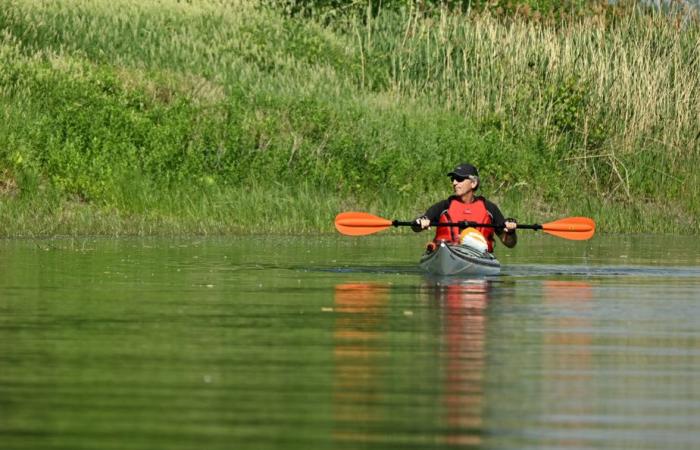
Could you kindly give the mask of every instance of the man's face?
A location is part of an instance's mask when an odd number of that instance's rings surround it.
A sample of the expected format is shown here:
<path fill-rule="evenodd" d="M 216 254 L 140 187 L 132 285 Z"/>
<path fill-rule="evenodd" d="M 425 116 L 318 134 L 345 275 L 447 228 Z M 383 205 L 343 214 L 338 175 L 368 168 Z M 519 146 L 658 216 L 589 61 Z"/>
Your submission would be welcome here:
<path fill-rule="evenodd" d="M 455 175 L 451 176 L 454 193 L 458 196 L 462 196 L 472 191 L 476 188 L 476 182 L 472 178 L 466 177 L 462 177 Z"/>

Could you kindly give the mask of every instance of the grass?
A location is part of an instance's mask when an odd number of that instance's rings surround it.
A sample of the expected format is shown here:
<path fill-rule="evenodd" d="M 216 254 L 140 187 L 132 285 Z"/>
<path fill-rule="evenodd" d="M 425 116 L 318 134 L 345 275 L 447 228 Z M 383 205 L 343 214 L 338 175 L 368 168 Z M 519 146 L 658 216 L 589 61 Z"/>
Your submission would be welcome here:
<path fill-rule="evenodd" d="M 470 160 L 482 170 L 484 194 L 498 202 L 506 215 L 538 223 L 568 215 L 592 215 L 603 231 L 700 233 L 700 186 L 694 170 L 700 159 L 700 35 L 697 22 L 637 9 L 586 15 L 574 20 L 555 22 L 517 16 L 496 16 L 489 11 L 462 13 L 438 8 L 427 11 L 401 7 L 369 16 L 360 11 L 325 19 L 291 16 L 253 1 L 201 1 L 69 0 L 63 2 L 0 0 L 0 185 L 0 236 L 286 233 L 331 232 L 333 215 L 346 209 L 367 210 L 386 217 L 410 218 L 450 192 L 445 173 L 459 161 Z"/>

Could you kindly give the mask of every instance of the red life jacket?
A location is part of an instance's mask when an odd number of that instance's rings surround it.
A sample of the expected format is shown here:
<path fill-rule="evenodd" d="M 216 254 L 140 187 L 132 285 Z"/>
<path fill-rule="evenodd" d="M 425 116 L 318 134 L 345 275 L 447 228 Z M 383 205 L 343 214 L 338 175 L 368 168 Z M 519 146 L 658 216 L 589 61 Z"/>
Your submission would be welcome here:
<path fill-rule="evenodd" d="M 488 213 L 485 202 L 482 198 L 478 198 L 471 203 L 465 203 L 460 200 L 455 198 L 450 203 L 448 210 L 442 213 L 438 221 L 442 223 L 468 221 L 478 223 L 492 223 L 491 215 Z M 459 243 L 459 237 L 460 231 L 459 227 L 446 227 L 436 227 L 436 234 L 434 240 L 437 243 L 442 240 L 453 243 Z M 488 251 L 492 253 L 494 244 L 494 228 L 478 227 L 476 229 L 484 235 L 488 244 Z"/>

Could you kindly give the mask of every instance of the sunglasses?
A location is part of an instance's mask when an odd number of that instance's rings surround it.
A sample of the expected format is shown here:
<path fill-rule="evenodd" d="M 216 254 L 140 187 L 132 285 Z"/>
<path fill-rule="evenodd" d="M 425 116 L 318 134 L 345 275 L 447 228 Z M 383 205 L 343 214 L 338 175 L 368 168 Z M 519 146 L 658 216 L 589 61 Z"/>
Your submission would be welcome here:
<path fill-rule="evenodd" d="M 463 177 L 454 175 L 452 176 L 451 177 L 451 181 L 456 181 L 459 183 L 463 182 L 465 180 L 471 178 L 469 177 Z"/>

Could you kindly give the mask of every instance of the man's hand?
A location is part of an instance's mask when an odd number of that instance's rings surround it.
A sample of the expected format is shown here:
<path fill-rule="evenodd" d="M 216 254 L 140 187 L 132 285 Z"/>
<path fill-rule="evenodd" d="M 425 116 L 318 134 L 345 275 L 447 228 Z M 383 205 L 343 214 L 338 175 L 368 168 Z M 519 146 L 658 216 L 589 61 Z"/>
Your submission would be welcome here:
<path fill-rule="evenodd" d="M 509 234 L 515 232 L 515 231 L 517 227 L 517 223 L 515 219 L 510 218 L 506 219 L 505 219 L 503 231 Z"/>
<path fill-rule="evenodd" d="M 421 217 L 416 220 L 416 221 L 419 225 L 421 229 L 426 229 L 430 228 L 430 220 L 426 217 Z"/>
<path fill-rule="evenodd" d="M 416 232 L 431 228 L 430 227 L 430 219 L 424 216 L 423 216 L 416 219 L 415 219 L 414 223 L 411 228 Z"/>

